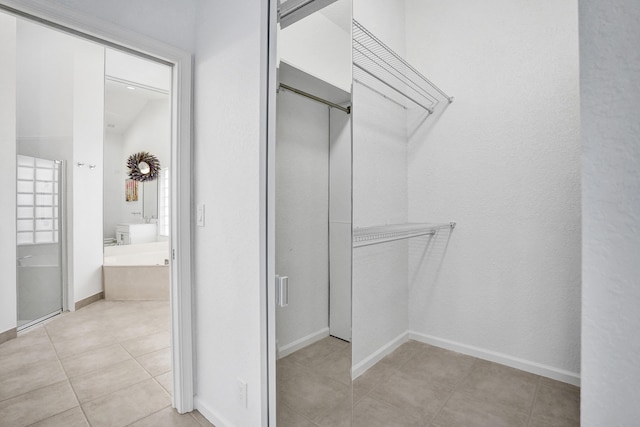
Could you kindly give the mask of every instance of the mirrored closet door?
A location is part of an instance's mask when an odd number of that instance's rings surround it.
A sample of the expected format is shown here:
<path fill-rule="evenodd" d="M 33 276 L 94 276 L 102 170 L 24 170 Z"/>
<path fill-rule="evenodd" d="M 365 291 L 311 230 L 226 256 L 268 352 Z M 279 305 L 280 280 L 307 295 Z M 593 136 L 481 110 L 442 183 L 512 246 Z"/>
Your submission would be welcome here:
<path fill-rule="evenodd" d="M 277 280 L 276 337 L 277 359 L 277 425 L 281 427 L 310 425 L 327 426 L 351 426 L 352 398 L 351 365 L 351 124 L 350 120 L 351 82 L 351 0 L 302 2 L 290 0 L 283 3 L 280 8 L 279 57 L 279 83 L 276 109 L 276 266 Z"/>

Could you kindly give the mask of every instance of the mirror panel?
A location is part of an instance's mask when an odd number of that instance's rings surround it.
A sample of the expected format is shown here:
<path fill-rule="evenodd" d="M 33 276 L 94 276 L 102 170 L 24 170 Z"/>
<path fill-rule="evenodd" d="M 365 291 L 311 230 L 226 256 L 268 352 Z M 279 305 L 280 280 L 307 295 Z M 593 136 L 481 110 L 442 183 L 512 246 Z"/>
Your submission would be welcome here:
<path fill-rule="evenodd" d="M 279 80 L 281 84 L 277 97 L 276 132 L 276 273 L 281 276 L 279 291 L 281 304 L 276 308 L 277 386 L 277 425 L 281 427 L 305 425 L 309 420 L 318 425 L 337 426 L 350 426 L 352 417 L 351 338 L 351 120 L 348 108 L 351 102 L 351 0 L 331 2 L 315 0 L 312 13 L 300 13 L 304 18 L 291 22 L 279 33 Z"/>

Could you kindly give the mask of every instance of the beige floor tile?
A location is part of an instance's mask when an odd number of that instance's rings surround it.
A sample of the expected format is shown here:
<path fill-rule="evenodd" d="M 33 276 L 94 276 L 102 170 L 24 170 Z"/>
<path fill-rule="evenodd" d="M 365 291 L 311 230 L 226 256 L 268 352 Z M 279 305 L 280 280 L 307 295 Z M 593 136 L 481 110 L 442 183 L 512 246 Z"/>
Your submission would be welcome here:
<path fill-rule="evenodd" d="M 135 338 L 134 339 L 122 342 L 122 346 L 133 356 L 136 357 L 162 349 L 170 346 L 170 332 L 163 331 L 146 336 Z"/>
<path fill-rule="evenodd" d="M 287 358 L 299 364 L 307 366 L 312 366 L 322 360 L 323 358 L 336 351 L 347 348 L 350 344 L 349 343 L 333 337 L 327 337 L 296 352 L 286 357 Z"/>
<path fill-rule="evenodd" d="M 330 408 L 325 412 L 320 414 L 314 418 L 314 422 L 319 426 L 324 427 L 351 427 L 352 425 L 353 402 L 350 389 L 338 404 Z"/>
<path fill-rule="evenodd" d="M 195 410 L 190 413 L 194 416 L 194 417 L 200 424 L 201 426 L 206 427 L 215 427 L 212 423 L 207 420 L 198 410 Z"/>
<path fill-rule="evenodd" d="M 354 407 L 353 412 L 353 427 L 423 427 L 424 425 L 421 421 L 415 418 L 399 409 L 385 403 L 376 400 L 367 396 L 360 400 Z"/>
<path fill-rule="evenodd" d="M 83 412 L 79 405 L 76 407 L 43 420 L 32 425 L 29 427 L 90 427 Z"/>
<path fill-rule="evenodd" d="M 128 360 L 110 366 L 103 369 L 78 376 L 70 379 L 72 385 L 81 403 L 84 403 L 113 392 L 150 378 L 149 374 L 134 360 Z"/>
<path fill-rule="evenodd" d="M 146 323 L 141 321 L 135 321 L 131 322 L 127 322 L 126 324 L 112 327 L 111 334 L 120 342 L 128 341 L 136 338 L 159 333 L 164 331 L 162 328 L 150 322 Z"/>
<path fill-rule="evenodd" d="M 540 377 L 536 375 L 495 363 L 482 360 L 477 360 L 467 378 L 455 390 L 464 392 L 479 400 L 485 400 L 507 405 L 520 412 L 530 412 L 538 382 Z"/>
<path fill-rule="evenodd" d="M 156 376 L 171 371 L 171 348 L 166 348 L 135 358 L 151 376 Z"/>
<path fill-rule="evenodd" d="M 430 346 L 425 346 L 417 351 L 415 355 L 398 369 L 407 375 L 418 377 L 432 384 L 432 388 L 438 388 L 451 390 L 465 378 L 471 370 L 474 363 L 475 358 L 458 353 Z"/>
<path fill-rule="evenodd" d="M 83 405 L 85 413 L 92 427 L 118 427 L 125 426 L 142 419 L 170 405 L 171 401 L 165 390 L 153 380 L 149 379 L 93 400 Z"/>
<path fill-rule="evenodd" d="M 31 346 L 45 344 L 50 342 L 49 338 L 43 326 L 37 326 L 25 332 L 18 334 L 17 338 L 8 341 L 0 344 L 0 359 L 10 358 L 28 351 Z"/>
<path fill-rule="evenodd" d="M 347 385 L 351 385 L 351 347 L 349 346 L 344 349 L 335 351 L 329 354 L 317 363 L 309 368 L 314 372 L 320 375 L 325 376 Z"/>
<path fill-rule="evenodd" d="M 440 412 L 433 421 L 432 425 L 436 427 L 526 427 L 528 419 L 528 413 L 522 413 L 515 411 L 511 408 L 492 402 L 481 401 L 463 393 L 455 392 Z"/>
<path fill-rule="evenodd" d="M 351 387 L 328 378 L 319 376 L 299 366 L 292 364 L 288 368 L 289 373 L 278 381 L 277 388 L 277 399 L 294 411 L 315 422 L 329 412 L 337 409 L 346 399 L 351 400 Z"/>
<path fill-rule="evenodd" d="M 134 360 L 118 343 L 110 346 L 86 352 L 78 356 L 62 359 L 62 364 L 69 378 L 106 368 L 114 364 L 128 360 Z"/>
<path fill-rule="evenodd" d="M 132 424 L 131 427 L 200 427 L 200 425 L 191 414 L 178 414 L 176 410 L 170 407 L 168 407 L 159 411 Z"/>
<path fill-rule="evenodd" d="M 54 348 L 47 338 L 47 341 L 38 342 L 28 346 L 17 346 L 11 351 L 7 351 L 0 353 L 0 378 L 11 372 L 36 363 L 56 361 L 58 358 Z"/>
<path fill-rule="evenodd" d="M 105 322 L 100 319 L 83 319 L 76 317 L 67 316 L 59 321 L 54 321 L 45 325 L 47 331 L 51 340 L 54 344 L 58 342 L 85 337 L 93 335 L 101 335 L 109 331 Z"/>
<path fill-rule="evenodd" d="M 61 359 L 67 357 L 76 356 L 95 349 L 102 348 L 115 344 L 118 342 L 111 334 L 107 333 L 98 334 L 74 338 L 67 340 L 58 342 L 54 342 L 54 346 L 58 355 Z"/>
<path fill-rule="evenodd" d="M 0 418 L 2 425 L 14 427 L 26 426 L 45 419 L 78 406 L 78 402 L 67 380 L 60 382 L 35 390 L 23 395 L 15 397 L 11 399 L 0 402 Z"/>
<path fill-rule="evenodd" d="M 537 415 L 539 416 L 532 417 L 528 426 L 529 427 L 580 427 L 580 421 L 578 421 L 562 418 L 548 417 Z"/>
<path fill-rule="evenodd" d="M 412 340 L 410 340 L 403 344 L 394 351 L 385 357 L 385 361 L 397 367 L 400 367 L 406 363 L 412 358 L 417 355 L 421 351 L 423 351 L 429 347 L 425 344 Z"/>
<path fill-rule="evenodd" d="M 532 424 L 541 425 L 542 420 L 551 425 L 565 426 L 579 425 L 580 417 L 580 393 L 578 388 L 570 385 L 547 379 L 541 379 L 541 383 L 538 390 L 532 412 Z"/>
<path fill-rule="evenodd" d="M 173 375 L 172 370 L 163 374 L 159 375 L 155 377 L 156 381 L 172 396 Z"/>
<path fill-rule="evenodd" d="M 0 377 L 0 401 L 14 397 L 67 379 L 58 359 L 53 361 L 47 361 L 23 366 L 13 371 L 7 372 Z"/>
<path fill-rule="evenodd" d="M 277 426 L 280 427 L 317 427 L 319 426 L 301 415 L 293 411 L 286 405 L 279 404 L 276 410 Z"/>
<path fill-rule="evenodd" d="M 430 383 L 419 377 L 409 375 L 402 373 L 397 373 L 374 388 L 368 396 L 372 398 L 389 404 L 400 409 L 405 413 L 409 414 L 425 423 L 433 419 L 438 412 L 445 404 L 451 393 L 443 389 L 435 390 L 430 388 Z"/>
<path fill-rule="evenodd" d="M 353 398 L 356 403 L 371 392 L 376 386 L 390 378 L 393 375 L 399 371 L 394 363 L 390 363 L 383 359 L 365 372 L 353 381 Z"/>

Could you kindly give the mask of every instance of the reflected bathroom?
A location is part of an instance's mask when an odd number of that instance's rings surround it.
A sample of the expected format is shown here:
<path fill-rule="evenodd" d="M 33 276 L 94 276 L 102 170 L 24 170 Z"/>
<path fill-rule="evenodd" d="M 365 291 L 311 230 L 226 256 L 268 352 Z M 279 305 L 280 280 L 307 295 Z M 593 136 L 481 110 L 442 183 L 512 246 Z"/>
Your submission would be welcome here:
<path fill-rule="evenodd" d="M 104 252 L 103 275 L 105 300 L 169 300 L 169 198 L 170 124 L 170 100 L 171 70 L 167 67 L 120 52 L 107 49 L 105 85 L 104 192 L 104 219 L 103 224 Z"/>

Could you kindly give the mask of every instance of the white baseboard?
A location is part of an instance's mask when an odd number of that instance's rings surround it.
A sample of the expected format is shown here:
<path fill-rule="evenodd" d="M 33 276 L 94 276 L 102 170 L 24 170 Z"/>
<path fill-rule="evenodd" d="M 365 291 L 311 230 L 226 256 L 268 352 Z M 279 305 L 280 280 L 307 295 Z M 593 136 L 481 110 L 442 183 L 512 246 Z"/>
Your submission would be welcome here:
<path fill-rule="evenodd" d="M 476 347 L 432 336 L 412 331 L 408 331 L 408 339 L 410 339 L 482 359 L 490 361 L 556 380 L 578 386 L 580 386 L 580 375 L 575 373 L 511 356 Z"/>
<path fill-rule="evenodd" d="M 327 327 L 299 339 L 293 342 L 278 348 L 278 359 L 282 358 L 316 342 L 320 340 L 329 336 L 329 328 Z"/>
<path fill-rule="evenodd" d="M 196 395 L 194 398 L 194 409 L 197 409 L 206 419 L 217 427 L 235 427 L 230 422 L 221 417 L 213 410 L 205 404 Z"/>
<path fill-rule="evenodd" d="M 385 357 L 410 339 L 408 333 L 409 332 L 404 332 L 374 352 L 366 358 L 352 367 L 351 372 L 353 381 Z"/>

